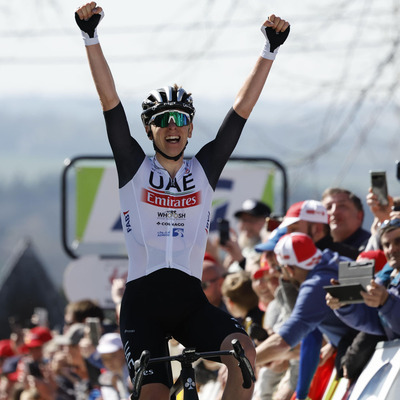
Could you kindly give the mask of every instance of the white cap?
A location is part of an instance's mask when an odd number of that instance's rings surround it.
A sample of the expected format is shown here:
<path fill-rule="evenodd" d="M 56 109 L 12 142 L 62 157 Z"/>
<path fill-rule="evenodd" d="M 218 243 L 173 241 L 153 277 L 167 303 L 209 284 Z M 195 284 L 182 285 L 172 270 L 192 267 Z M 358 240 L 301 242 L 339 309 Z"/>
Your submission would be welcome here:
<path fill-rule="evenodd" d="M 104 354 L 113 353 L 123 348 L 123 346 L 120 335 L 119 333 L 109 333 L 102 335 L 99 341 L 97 348 L 96 348 L 99 354 Z"/>
<path fill-rule="evenodd" d="M 314 200 L 307 200 L 293 204 L 290 208 L 289 208 L 280 226 L 281 227 L 286 227 L 300 220 L 308 221 L 311 222 L 328 224 L 328 216 L 327 211 L 325 207 L 320 201 Z"/>
<path fill-rule="evenodd" d="M 280 239 L 275 247 L 274 251 L 277 257 L 279 264 L 284 265 L 292 265 L 307 270 L 311 270 L 320 262 L 322 254 L 320 250 L 315 245 L 310 237 L 305 234 L 297 232 L 285 235 Z"/>

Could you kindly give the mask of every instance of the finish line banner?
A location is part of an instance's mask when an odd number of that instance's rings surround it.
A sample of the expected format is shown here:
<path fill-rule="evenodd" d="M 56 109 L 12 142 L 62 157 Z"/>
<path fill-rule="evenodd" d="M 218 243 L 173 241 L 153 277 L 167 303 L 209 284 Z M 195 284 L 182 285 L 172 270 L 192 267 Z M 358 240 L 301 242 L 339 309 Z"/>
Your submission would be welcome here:
<path fill-rule="evenodd" d="M 63 234 L 64 244 L 70 255 L 76 258 L 86 254 L 99 254 L 107 256 L 126 256 L 125 246 L 121 223 L 117 172 L 112 159 L 82 159 L 75 163 L 68 164 L 70 173 L 64 173 L 67 183 L 63 183 L 64 192 L 63 215 Z M 210 229 L 211 234 L 216 231 L 218 218 L 230 219 L 231 225 L 234 229 L 237 222 L 233 215 L 237 210 L 241 209 L 243 202 L 248 199 L 256 199 L 265 202 L 275 212 L 277 204 L 281 206 L 283 196 L 279 194 L 283 186 L 280 177 L 284 175 L 278 166 L 268 160 L 255 161 L 244 159 L 235 159 L 228 162 L 219 180 L 213 199 L 211 212 Z"/>

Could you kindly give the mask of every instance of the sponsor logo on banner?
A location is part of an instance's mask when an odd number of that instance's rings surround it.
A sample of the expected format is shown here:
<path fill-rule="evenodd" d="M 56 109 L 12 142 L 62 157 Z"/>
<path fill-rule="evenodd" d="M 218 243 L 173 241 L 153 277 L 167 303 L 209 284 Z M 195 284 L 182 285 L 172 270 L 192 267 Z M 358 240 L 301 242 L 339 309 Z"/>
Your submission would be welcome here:
<path fill-rule="evenodd" d="M 172 195 L 161 192 L 156 191 L 143 188 L 142 191 L 142 201 L 148 204 L 164 208 L 185 208 L 197 206 L 201 203 L 201 198 L 200 191 L 184 195 Z"/>

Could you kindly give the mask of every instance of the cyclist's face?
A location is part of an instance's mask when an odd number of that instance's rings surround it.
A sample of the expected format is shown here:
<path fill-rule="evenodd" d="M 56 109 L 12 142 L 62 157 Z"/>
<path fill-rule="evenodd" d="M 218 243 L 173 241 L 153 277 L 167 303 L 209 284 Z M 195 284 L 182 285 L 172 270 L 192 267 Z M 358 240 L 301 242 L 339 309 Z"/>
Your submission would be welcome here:
<path fill-rule="evenodd" d="M 183 149 L 184 149 L 188 139 L 191 138 L 192 134 L 193 125 L 191 122 L 189 125 L 178 127 L 172 119 L 171 120 L 166 128 L 162 128 L 151 124 L 150 127 L 152 134 L 152 139 L 156 145 L 161 151 L 170 156 L 175 156 L 181 153 Z"/>

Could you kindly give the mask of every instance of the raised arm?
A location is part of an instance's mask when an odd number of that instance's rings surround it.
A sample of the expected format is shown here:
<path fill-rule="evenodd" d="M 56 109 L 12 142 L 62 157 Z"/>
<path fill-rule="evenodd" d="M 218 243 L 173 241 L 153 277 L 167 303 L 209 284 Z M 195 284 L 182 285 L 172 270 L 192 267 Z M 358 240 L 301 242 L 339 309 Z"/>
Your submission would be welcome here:
<path fill-rule="evenodd" d="M 107 111 L 114 108 L 120 101 L 117 93 L 112 75 L 107 62 L 102 51 L 97 35 L 97 26 L 104 15 L 102 8 L 97 6 L 95 2 L 91 2 L 82 6 L 76 11 L 75 16 L 76 21 L 82 32 L 83 40 L 84 38 L 89 63 L 94 82 L 99 96 L 103 111 Z"/>
<path fill-rule="evenodd" d="M 284 43 L 290 31 L 290 27 L 288 22 L 272 14 L 267 21 L 265 21 L 261 29 L 266 39 L 265 46 L 252 71 L 244 83 L 236 97 L 233 107 L 236 112 L 242 117 L 246 119 L 248 118 L 260 95 L 270 71 L 274 59 L 280 45 Z"/>

